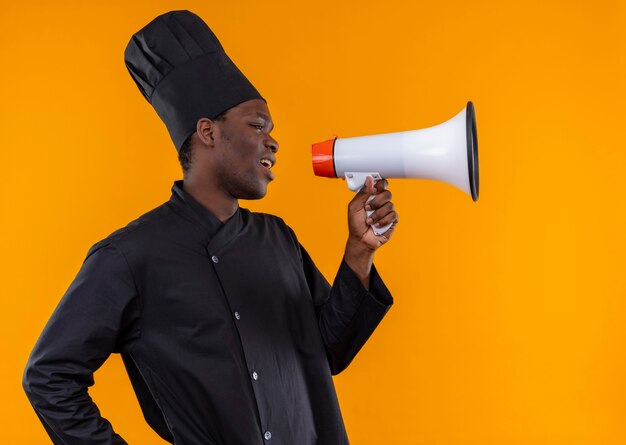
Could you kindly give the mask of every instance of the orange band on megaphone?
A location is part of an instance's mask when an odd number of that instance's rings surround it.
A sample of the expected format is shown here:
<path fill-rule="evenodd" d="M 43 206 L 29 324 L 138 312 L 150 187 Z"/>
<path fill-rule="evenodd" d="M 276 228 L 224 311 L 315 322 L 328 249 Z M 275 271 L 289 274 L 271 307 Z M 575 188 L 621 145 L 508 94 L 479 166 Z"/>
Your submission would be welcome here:
<path fill-rule="evenodd" d="M 315 176 L 329 177 L 333 178 L 337 177 L 334 164 L 334 146 L 337 136 L 335 136 L 331 139 L 323 142 L 312 144 L 312 163 Z"/>

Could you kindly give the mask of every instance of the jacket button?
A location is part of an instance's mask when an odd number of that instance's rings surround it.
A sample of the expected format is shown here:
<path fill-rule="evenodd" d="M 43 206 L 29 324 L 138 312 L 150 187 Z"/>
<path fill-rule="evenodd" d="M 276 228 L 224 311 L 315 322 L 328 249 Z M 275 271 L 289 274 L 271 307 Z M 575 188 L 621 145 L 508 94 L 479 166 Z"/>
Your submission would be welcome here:
<path fill-rule="evenodd" d="M 253 371 L 255 372 L 252 372 L 252 377 L 254 380 L 258 380 L 258 376 L 257 372 Z"/>
<path fill-rule="evenodd" d="M 218 263 L 219 262 L 219 258 L 218 257 L 214 255 L 214 256 L 211 257 L 211 258 L 214 263 Z"/>
<path fill-rule="evenodd" d="M 234 312 L 234 315 L 237 320 L 240 320 L 241 316 L 240 316 L 239 312 L 235 311 L 237 312 Z"/>
<path fill-rule="evenodd" d="M 270 440 L 272 436 L 271 432 L 270 431 L 266 431 L 264 434 L 265 441 L 266 440 Z"/>

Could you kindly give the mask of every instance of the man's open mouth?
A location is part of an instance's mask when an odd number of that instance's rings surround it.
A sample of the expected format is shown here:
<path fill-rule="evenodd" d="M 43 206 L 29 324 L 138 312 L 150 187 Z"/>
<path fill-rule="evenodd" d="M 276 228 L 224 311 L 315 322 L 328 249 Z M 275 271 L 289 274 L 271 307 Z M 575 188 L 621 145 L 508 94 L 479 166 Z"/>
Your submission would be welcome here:
<path fill-rule="evenodd" d="M 260 161 L 261 164 L 269 170 L 270 169 L 273 167 L 274 163 L 271 159 L 266 158 L 262 158 Z"/>

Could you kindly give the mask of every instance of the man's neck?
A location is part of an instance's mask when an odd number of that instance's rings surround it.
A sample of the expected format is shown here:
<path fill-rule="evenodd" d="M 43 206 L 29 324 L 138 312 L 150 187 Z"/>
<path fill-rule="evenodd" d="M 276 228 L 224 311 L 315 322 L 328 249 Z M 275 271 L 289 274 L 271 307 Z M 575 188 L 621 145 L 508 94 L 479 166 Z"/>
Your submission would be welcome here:
<path fill-rule="evenodd" d="M 219 190 L 210 184 L 203 184 L 191 178 L 184 179 L 183 186 L 183 190 L 209 211 L 224 224 L 234 215 L 238 208 L 238 200 L 234 198 L 225 195 L 223 191 Z"/>

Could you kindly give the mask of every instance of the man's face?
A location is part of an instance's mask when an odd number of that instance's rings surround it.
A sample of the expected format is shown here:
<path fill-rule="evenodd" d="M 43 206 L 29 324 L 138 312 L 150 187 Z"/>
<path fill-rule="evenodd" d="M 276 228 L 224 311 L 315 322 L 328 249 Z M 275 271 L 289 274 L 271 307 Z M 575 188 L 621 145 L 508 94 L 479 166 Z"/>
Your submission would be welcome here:
<path fill-rule="evenodd" d="M 266 103 L 260 99 L 255 99 L 240 104 L 228 110 L 223 121 L 213 121 L 218 131 L 215 143 L 215 153 L 218 163 L 216 170 L 216 179 L 220 187 L 236 199 L 259 199 L 265 196 L 268 183 L 275 177 L 270 170 L 276 162 L 275 154 L 278 149 L 278 142 L 269 134 L 273 129 L 273 123 Z"/>

